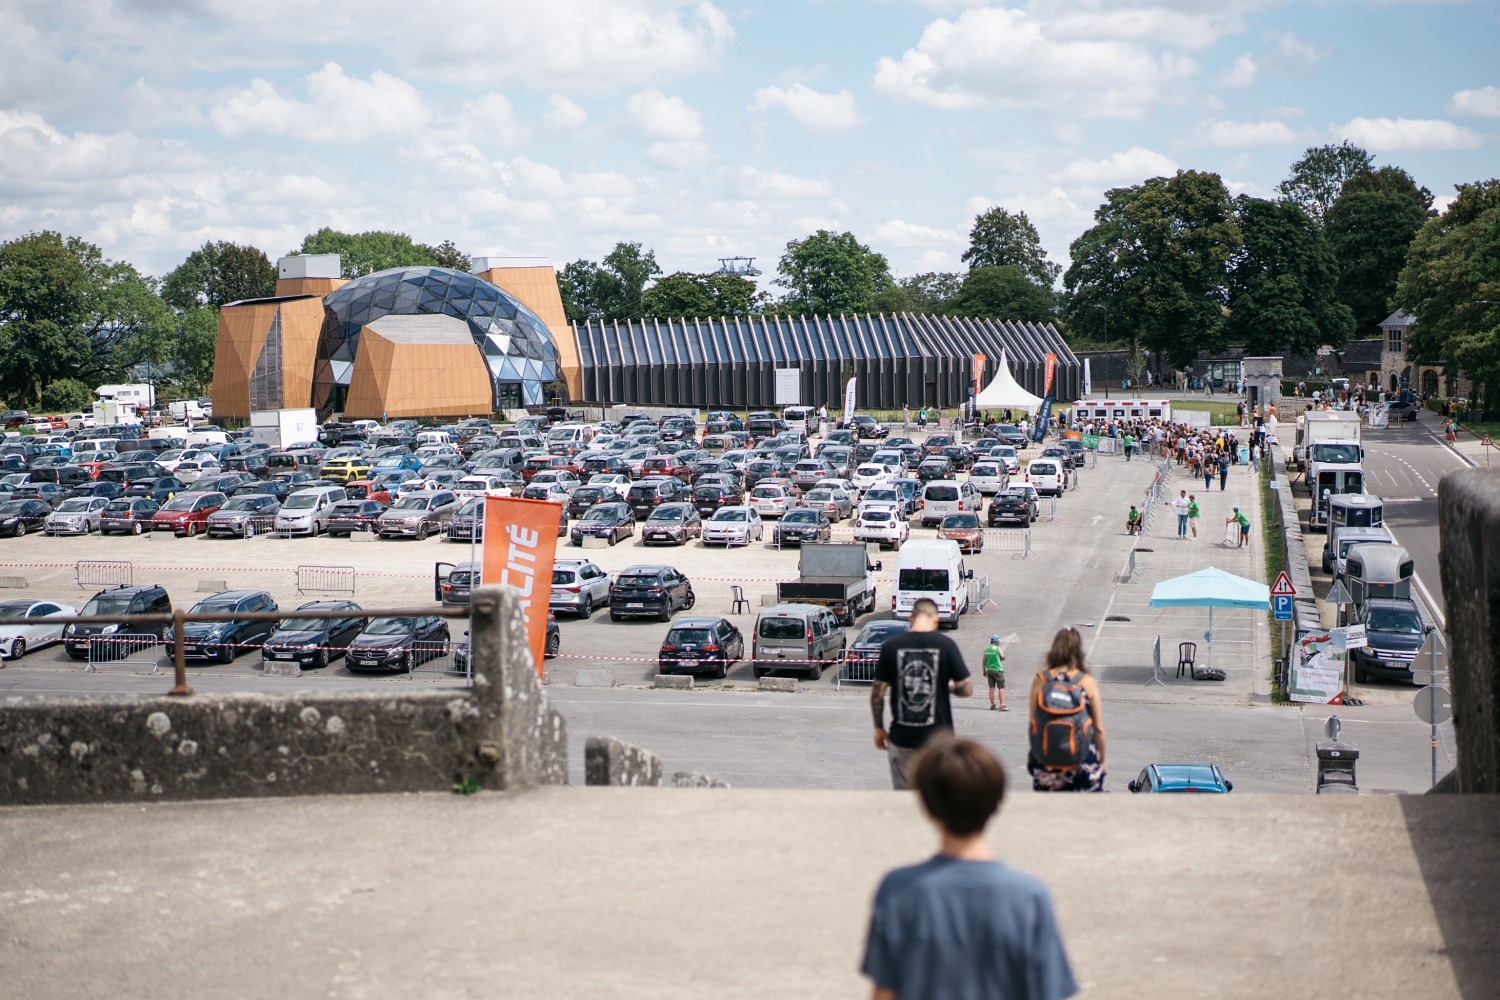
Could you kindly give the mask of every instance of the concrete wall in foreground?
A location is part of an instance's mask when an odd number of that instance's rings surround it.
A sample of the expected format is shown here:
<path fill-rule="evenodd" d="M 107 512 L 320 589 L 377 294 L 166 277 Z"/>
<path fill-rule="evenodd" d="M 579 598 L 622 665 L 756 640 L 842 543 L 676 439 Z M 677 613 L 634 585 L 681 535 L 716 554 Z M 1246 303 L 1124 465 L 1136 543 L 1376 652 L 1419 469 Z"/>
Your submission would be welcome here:
<path fill-rule="evenodd" d="M 1444 476 L 1439 486 L 1440 568 L 1447 614 L 1453 718 L 1457 750 L 1457 779 L 1459 791 L 1474 793 L 1500 793 L 1500 665 L 1500 470 L 1472 469 Z"/>
<path fill-rule="evenodd" d="M 475 666 L 474 687 L 396 693 L 191 695 L 186 697 L 119 696 L 90 699 L 38 698 L 0 706 L 0 804 L 25 804 L 446 790 L 463 781 L 495 790 L 566 781 L 566 737 L 562 717 L 548 704 L 535 674 L 520 608 L 512 593 L 493 587 L 475 591 L 471 636 Z"/>

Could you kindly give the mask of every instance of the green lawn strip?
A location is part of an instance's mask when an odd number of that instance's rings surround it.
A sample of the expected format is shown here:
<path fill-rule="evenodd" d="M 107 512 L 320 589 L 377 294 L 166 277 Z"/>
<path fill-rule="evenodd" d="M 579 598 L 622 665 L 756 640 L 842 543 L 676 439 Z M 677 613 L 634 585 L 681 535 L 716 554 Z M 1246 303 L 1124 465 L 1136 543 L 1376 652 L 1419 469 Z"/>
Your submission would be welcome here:
<path fill-rule="evenodd" d="M 1205 412 L 1211 413 L 1211 424 L 1219 426 L 1231 426 L 1237 423 L 1236 403 L 1205 399 L 1174 399 L 1171 403 L 1174 410 Z"/>
<path fill-rule="evenodd" d="M 1280 506 L 1276 493 L 1268 487 L 1271 478 L 1269 462 L 1263 460 L 1258 481 L 1258 488 L 1260 503 L 1260 520 L 1267 584 L 1273 584 L 1281 572 L 1287 568 L 1284 543 L 1280 523 Z M 1286 703 L 1288 699 L 1276 681 L 1274 662 L 1280 650 L 1279 645 L 1272 653 L 1272 701 L 1276 704 Z M 1274 621 L 1274 611 L 1267 611 L 1267 617 L 1272 637 L 1279 637 L 1281 627 L 1285 624 Z"/>

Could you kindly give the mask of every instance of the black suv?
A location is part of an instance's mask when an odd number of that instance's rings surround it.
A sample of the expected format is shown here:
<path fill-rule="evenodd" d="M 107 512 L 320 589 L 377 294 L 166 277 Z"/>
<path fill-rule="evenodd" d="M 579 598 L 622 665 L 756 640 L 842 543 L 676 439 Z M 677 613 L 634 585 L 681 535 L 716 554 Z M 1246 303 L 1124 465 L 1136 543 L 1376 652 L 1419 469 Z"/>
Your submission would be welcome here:
<path fill-rule="evenodd" d="M 172 610 L 170 599 L 165 589 L 158 585 L 110 587 L 97 593 L 81 608 L 80 616 L 88 617 L 109 615 L 170 614 Z M 81 660 L 88 658 L 89 639 L 120 634 L 142 635 L 149 634 L 163 639 L 169 627 L 164 621 L 148 624 L 76 624 L 66 626 L 63 631 L 65 653 L 72 659 Z"/>
<path fill-rule="evenodd" d="M 647 518 L 656 507 L 663 503 L 688 499 L 689 495 L 688 487 L 675 477 L 662 476 L 639 481 L 630 487 L 627 493 L 627 501 L 638 520 Z"/>
<path fill-rule="evenodd" d="M 1038 513 L 1036 503 L 1025 491 L 1007 489 L 996 493 L 988 509 L 987 522 L 990 527 L 1018 523 L 1023 526 L 1029 526 L 1036 518 Z"/>
<path fill-rule="evenodd" d="M 662 674 L 685 673 L 691 674 L 704 673 L 721 680 L 726 677 L 732 664 L 744 657 L 744 641 L 741 631 L 724 617 L 682 617 L 673 623 L 660 648 L 657 668 Z"/>
<path fill-rule="evenodd" d="M 261 653 L 263 660 L 294 661 L 305 667 L 318 668 L 327 666 L 331 659 L 344 655 L 350 642 L 363 631 L 365 624 L 359 605 L 350 601 L 331 600 L 306 603 L 298 607 L 296 611 L 348 612 L 347 618 L 307 618 L 294 615 L 282 620 L 279 625 L 265 640 Z"/>
<path fill-rule="evenodd" d="M 627 617 L 655 617 L 664 622 L 668 621 L 677 610 L 690 610 L 695 602 L 695 595 L 688 579 L 673 567 L 657 565 L 630 566 L 619 573 L 609 590 L 610 620 L 617 622 Z"/>
<path fill-rule="evenodd" d="M 277 627 L 277 622 L 272 620 L 209 620 L 184 622 L 182 641 L 184 657 L 188 659 L 207 659 L 223 664 L 230 664 L 237 656 L 253 647 L 258 648 Z M 275 612 L 279 608 L 269 593 L 262 591 L 227 591 L 210 595 L 199 601 L 190 611 L 194 614 L 207 614 L 241 612 Z M 166 638 L 171 641 L 170 629 Z"/>

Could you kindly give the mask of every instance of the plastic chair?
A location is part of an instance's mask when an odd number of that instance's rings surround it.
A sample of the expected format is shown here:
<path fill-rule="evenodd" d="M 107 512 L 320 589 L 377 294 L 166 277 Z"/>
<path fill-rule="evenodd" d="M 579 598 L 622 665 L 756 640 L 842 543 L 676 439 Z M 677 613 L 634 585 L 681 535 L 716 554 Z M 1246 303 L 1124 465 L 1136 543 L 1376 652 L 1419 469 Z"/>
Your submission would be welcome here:
<path fill-rule="evenodd" d="M 738 585 L 732 585 L 731 589 L 733 598 L 731 609 L 731 614 L 750 614 L 750 605 L 744 594 L 742 586 Z"/>
<path fill-rule="evenodd" d="M 1186 673 L 1190 676 L 1194 676 L 1196 669 L 1195 659 L 1196 655 L 1196 642 L 1181 642 L 1179 646 L 1179 657 L 1176 677 L 1181 678 Z"/>

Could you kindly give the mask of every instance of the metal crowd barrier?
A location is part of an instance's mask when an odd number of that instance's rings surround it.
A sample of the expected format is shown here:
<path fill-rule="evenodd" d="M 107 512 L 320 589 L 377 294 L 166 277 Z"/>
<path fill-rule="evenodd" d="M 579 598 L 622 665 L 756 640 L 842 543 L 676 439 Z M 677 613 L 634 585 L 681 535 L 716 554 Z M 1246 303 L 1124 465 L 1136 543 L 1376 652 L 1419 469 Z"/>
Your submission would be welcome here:
<path fill-rule="evenodd" d="M 96 560 L 80 560 L 75 563 L 75 575 L 76 585 L 81 589 L 88 587 L 119 586 L 129 586 L 133 584 L 133 563 L 126 561 Z"/>
<path fill-rule="evenodd" d="M 321 593 L 341 593 L 354 594 L 356 585 L 356 572 L 354 566 L 341 566 L 304 564 L 296 567 L 296 588 L 299 595 L 310 592 Z"/>
<path fill-rule="evenodd" d="M 151 674 L 160 671 L 159 637 L 151 633 L 117 633 L 112 635 L 91 637 L 88 642 L 85 672 L 96 672 L 101 664 L 108 664 L 112 667 L 149 667 Z"/>
<path fill-rule="evenodd" d="M 447 643 L 436 643 L 420 640 L 414 643 L 411 648 L 417 655 L 409 676 L 421 673 L 433 673 L 472 677 L 472 655 L 468 658 L 463 669 L 458 668 L 455 659 L 448 656 L 456 642 L 451 637 Z"/>
<path fill-rule="evenodd" d="M 986 531 L 985 544 L 986 550 L 1017 552 L 1013 559 L 1030 559 L 1033 554 L 1033 545 L 1032 530 L 1029 526 L 1024 528 L 991 528 Z"/>
<path fill-rule="evenodd" d="M 844 683 L 859 684 L 873 684 L 877 662 L 875 658 L 855 657 L 846 656 L 839 661 L 835 677 L 835 687 L 838 691 Z"/>

